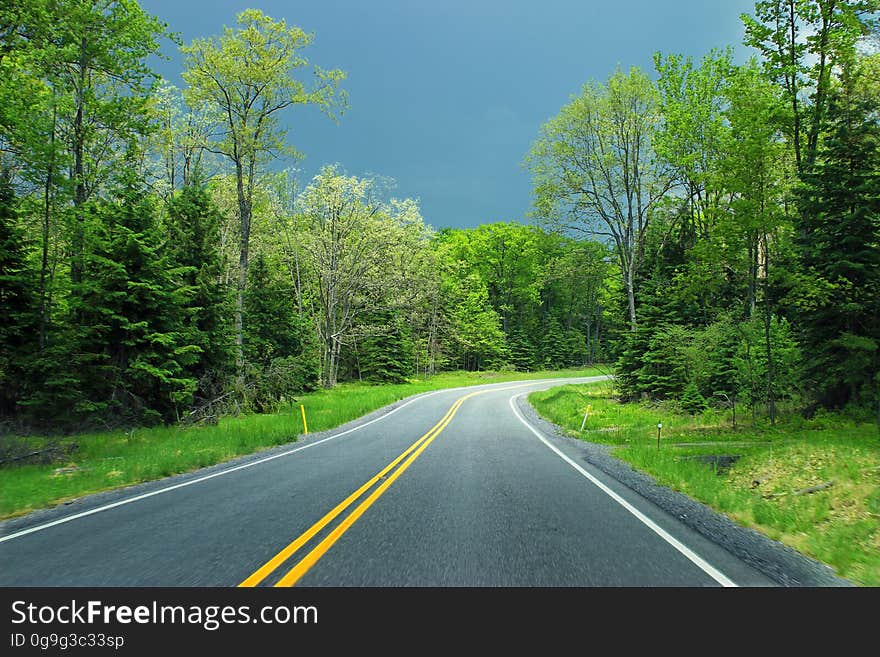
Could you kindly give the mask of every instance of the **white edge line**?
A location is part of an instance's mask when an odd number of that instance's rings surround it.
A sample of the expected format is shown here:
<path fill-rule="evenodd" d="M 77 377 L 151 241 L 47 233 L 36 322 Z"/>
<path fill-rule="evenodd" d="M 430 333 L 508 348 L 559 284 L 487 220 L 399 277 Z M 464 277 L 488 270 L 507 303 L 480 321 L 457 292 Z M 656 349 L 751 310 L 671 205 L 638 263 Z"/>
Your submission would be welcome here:
<path fill-rule="evenodd" d="M 0 538 L 0 543 L 19 537 L 111 509 L 202 482 L 284 457 L 314 447 L 364 428 L 386 418 L 407 406 L 424 398 L 443 392 L 448 390 L 440 390 L 420 395 L 385 414 L 368 422 L 315 442 L 277 454 L 240 465 L 224 469 L 218 472 L 136 496 L 98 507 L 53 521 L 35 526 Z"/>
<path fill-rule="evenodd" d="M 526 420 L 519 412 L 514 402 L 526 393 L 521 393 L 510 398 L 509 404 L 513 412 L 518 419 L 523 424 L 550 449 L 566 462 L 649 528 L 723 587 L 737 587 L 738 585 L 662 528 L 574 461 L 547 440 L 545 436 Z"/>
<path fill-rule="evenodd" d="M 0 537 L 0 543 L 105 511 L 209 480 L 215 478 L 281 458 L 319 445 L 367 427 L 388 417 L 415 402 L 438 394 L 476 388 L 481 386 L 465 386 L 458 388 L 444 389 L 421 394 L 379 417 L 365 423 L 315 442 L 271 456 L 253 461 L 237 466 L 227 468 L 215 473 L 139 495 L 68 516 L 46 523 L 34 526 L 8 535 Z M 527 382 L 527 384 L 540 384 L 554 379 Z M 502 384 L 484 384 L 488 385 L 504 385 Z"/>

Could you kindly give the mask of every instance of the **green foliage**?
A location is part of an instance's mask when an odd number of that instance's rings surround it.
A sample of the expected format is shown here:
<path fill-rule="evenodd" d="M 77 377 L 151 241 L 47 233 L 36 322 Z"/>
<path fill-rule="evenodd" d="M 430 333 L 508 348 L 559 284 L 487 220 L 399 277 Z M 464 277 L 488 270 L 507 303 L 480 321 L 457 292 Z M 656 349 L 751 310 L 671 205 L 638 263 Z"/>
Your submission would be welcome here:
<path fill-rule="evenodd" d="M 26 246 L 23 234 L 18 225 L 17 201 L 8 180 L 0 176 L 0 318 L 0 417 L 11 414 L 22 395 L 22 388 L 26 380 L 26 353 L 32 349 L 32 339 L 35 323 L 32 274 L 28 268 Z"/>
<path fill-rule="evenodd" d="M 135 424 L 174 421 L 191 402 L 197 382 L 186 374 L 185 367 L 198 359 L 199 347 L 184 341 L 184 305 L 189 295 L 177 285 L 168 259 L 161 251 L 161 239 L 154 202 L 128 172 L 123 172 L 112 199 L 94 204 L 89 217 L 83 282 L 72 290 L 71 307 L 77 322 L 77 350 L 80 355 L 82 401 L 73 409 L 73 413 L 100 414 L 110 423 Z"/>
<path fill-rule="evenodd" d="M 312 325 L 307 318 L 301 318 L 296 311 L 294 291 L 290 283 L 263 254 L 259 254 L 252 263 L 250 275 L 244 297 L 244 309 L 247 320 L 245 334 L 244 351 L 248 367 L 247 382 L 248 386 L 247 403 L 258 412 L 272 412 L 283 402 L 304 391 L 315 389 L 318 376 L 318 354 Z"/>
<path fill-rule="evenodd" d="M 819 400 L 826 406 L 839 409 L 850 403 L 875 405 L 880 395 L 876 381 L 880 368 L 880 199 L 880 125 L 877 120 L 880 98 L 859 97 L 855 91 L 860 83 L 855 79 L 829 100 L 829 129 L 821 146 L 815 166 L 804 178 L 801 198 L 800 244 L 804 269 L 810 274 L 809 289 L 802 292 L 801 304 L 807 351 L 807 369 L 810 383 L 818 392 Z"/>
<path fill-rule="evenodd" d="M 581 232 L 613 243 L 622 283 L 627 295 L 630 326 L 634 330 L 637 325 L 634 278 L 640 267 L 647 231 L 654 216 L 654 210 L 674 184 L 677 173 L 653 152 L 653 140 L 661 121 L 659 93 L 649 77 L 637 67 L 626 73 L 619 69 L 603 84 L 592 82 L 584 85 L 580 94 L 563 107 L 559 115 L 545 124 L 525 161 L 533 176 L 534 216 L 554 228 Z"/>
<path fill-rule="evenodd" d="M 655 55 L 656 82 L 639 69 L 617 71 L 603 83 L 589 82 L 544 127 L 525 161 L 534 179 L 534 215 L 544 227 L 512 221 L 437 233 L 425 224 L 416 200 L 389 198 L 384 180 L 345 175 L 341 166 L 326 166 L 302 191 L 290 174 L 265 176 L 268 163 L 280 155 L 297 158 L 281 119 L 287 108 L 309 104 L 337 119 L 347 107 L 343 71 L 314 68 L 304 56 L 314 35 L 248 8 L 216 37 L 196 39 L 184 48 L 186 90 L 159 84 L 148 64 L 167 28 L 135 3 L 31 0 L 0 8 L 0 179 L 0 418 L 52 425 L 131 424 L 210 416 L 223 406 L 269 412 L 319 382 L 327 388 L 352 378 L 389 383 L 450 368 L 534 371 L 616 359 L 623 398 L 678 402 L 695 411 L 743 404 L 774 417 L 776 402 L 874 409 L 880 396 L 880 211 L 877 59 L 855 46 L 876 24 L 878 0 L 760 0 L 745 22 L 746 40 L 759 57 L 736 67 L 731 49 L 711 51 L 698 60 L 674 54 Z M 201 183 L 207 151 L 230 160 L 233 174 Z"/>
<path fill-rule="evenodd" d="M 403 383 L 414 374 L 413 352 L 414 348 L 411 328 L 399 314 L 386 311 L 375 313 L 365 321 L 367 335 L 360 341 L 358 352 L 359 374 L 362 379 L 374 383 Z"/>
<path fill-rule="evenodd" d="M 488 302 L 489 296 L 485 284 L 477 273 L 461 276 L 452 271 L 448 271 L 443 283 L 443 297 L 445 301 L 445 314 L 448 319 L 448 339 L 452 357 L 458 361 L 462 369 L 469 371 L 487 369 L 501 365 L 506 359 L 506 348 L 501 318 Z"/>
<path fill-rule="evenodd" d="M 685 388 L 681 395 L 681 404 L 682 408 L 693 415 L 699 414 L 707 409 L 707 401 L 700 392 L 695 382 L 691 381 Z"/>
<path fill-rule="evenodd" d="M 187 101 L 194 108 L 206 103 L 219 108 L 217 118 L 226 125 L 216 149 L 233 160 L 242 163 L 250 163 L 276 152 L 285 150 L 294 153 L 285 142 L 286 132 L 279 119 L 278 112 L 296 104 L 314 104 L 331 115 L 343 112 L 347 104 L 346 93 L 337 87 L 347 76 L 340 70 L 325 70 L 315 66 L 312 72 L 312 84 L 302 80 L 300 71 L 310 65 L 302 53 L 313 41 L 315 36 L 296 26 L 288 26 L 284 19 L 276 20 L 257 9 L 247 9 L 236 16 L 237 28 L 225 27 L 220 38 L 201 38 L 182 48 L 186 67 L 183 77 L 189 86 L 186 91 Z"/>
<path fill-rule="evenodd" d="M 222 262 L 219 247 L 219 238 L 221 218 L 207 189 L 196 181 L 175 194 L 168 204 L 164 227 L 167 232 L 166 251 L 174 266 L 177 283 L 187 296 L 184 305 L 184 326 L 182 338 L 185 342 L 198 348 L 198 358 L 184 366 L 187 374 L 198 381 L 196 403 L 206 403 L 220 396 L 232 373 L 233 345 L 230 290 L 222 281 Z"/>
<path fill-rule="evenodd" d="M 489 306 L 500 319 L 505 342 L 497 354 L 521 371 L 545 367 L 565 367 L 597 361 L 606 354 L 604 335 L 609 319 L 604 307 L 612 274 L 607 248 L 595 242 L 583 242 L 549 233 L 539 228 L 511 223 L 486 225 L 472 230 L 448 230 L 441 233 L 438 243 L 439 258 L 448 267 L 448 275 L 459 278 L 470 276 L 484 285 Z M 492 321 L 481 324 L 487 331 L 494 332 Z M 452 311 L 447 317 L 459 318 L 459 326 L 464 326 L 463 319 Z"/>
<path fill-rule="evenodd" d="M 556 317 L 551 315 L 545 323 L 541 334 L 540 351 L 544 367 L 550 369 L 561 369 L 567 365 L 568 355 L 565 332 L 562 326 Z"/>
<path fill-rule="evenodd" d="M 647 399 L 688 401 L 698 410 L 704 403 L 722 407 L 740 401 L 754 409 L 768 399 L 768 361 L 764 347 L 764 326 L 760 318 L 746 322 L 737 321 L 726 315 L 717 322 L 700 329 L 690 329 L 676 325 L 664 325 L 640 329 L 630 335 L 618 365 L 621 396 L 627 400 Z M 801 383 L 801 353 L 789 324 L 782 319 L 774 318 L 771 323 L 771 352 L 777 372 L 772 384 L 776 399 L 801 400 L 803 393 Z"/>

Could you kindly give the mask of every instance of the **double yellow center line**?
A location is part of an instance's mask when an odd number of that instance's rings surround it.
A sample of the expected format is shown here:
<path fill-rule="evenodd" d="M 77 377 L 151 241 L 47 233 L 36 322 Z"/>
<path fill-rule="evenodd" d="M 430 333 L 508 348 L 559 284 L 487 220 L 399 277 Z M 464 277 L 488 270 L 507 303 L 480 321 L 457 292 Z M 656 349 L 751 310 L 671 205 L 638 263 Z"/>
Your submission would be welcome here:
<path fill-rule="evenodd" d="M 488 392 L 507 390 L 524 387 L 530 384 L 491 390 L 481 390 L 459 398 L 437 424 L 373 477 L 361 486 L 311 527 L 283 549 L 241 583 L 238 587 L 254 587 L 258 585 L 283 564 L 378 482 L 384 479 L 381 484 L 317 545 L 276 582 L 275 587 L 289 587 L 295 585 L 306 573 L 339 539 L 421 454 L 439 435 L 451 421 L 463 403 L 469 399 Z"/>

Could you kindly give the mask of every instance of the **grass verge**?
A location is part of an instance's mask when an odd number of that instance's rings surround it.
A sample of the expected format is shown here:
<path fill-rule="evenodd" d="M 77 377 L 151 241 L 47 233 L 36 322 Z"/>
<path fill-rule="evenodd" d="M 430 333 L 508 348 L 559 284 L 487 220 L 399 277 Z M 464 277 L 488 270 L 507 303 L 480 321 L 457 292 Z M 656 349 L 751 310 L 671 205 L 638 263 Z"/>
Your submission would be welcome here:
<path fill-rule="evenodd" d="M 609 383 L 586 386 L 566 386 L 530 395 L 529 400 L 541 415 L 579 439 L 616 446 L 612 454 L 654 477 L 658 482 L 698 500 L 736 520 L 833 567 L 838 574 L 864 586 L 880 586 L 880 443 L 877 425 L 855 422 L 837 415 L 820 415 L 809 421 L 797 416 L 786 418 L 775 427 L 743 425 L 734 430 L 730 412 L 710 411 L 694 416 L 659 405 L 621 404 L 615 400 Z M 663 423 L 661 447 L 657 447 L 657 422 Z M 584 430 L 580 431 L 587 405 L 592 407 Z M 832 483 L 829 487 L 809 493 L 804 491 Z"/>
<path fill-rule="evenodd" d="M 298 397 L 296 403 L 282 413 L 222 418 L 217 425 L 190 427 L 171 426 L 75 435 L 70 437 L 29 437 L 24 440 L 36 451 L 48 444 L 59 444 L 68 448 L 69 454 L 64 461 L 50 464 L 8 465 L 0 468 L 0 519 L 18 516 L 40 508 L 50 507 L 85 495 L 192 471 L 275 446 L 295 441 L 303 429 L 299 404 L 305 405 L 310 432 L 332 429 L 408 396 L 434 390 L 519 380 L 592 376 L 600 374 L 595 368 L 557 372 L 519 373 L 448 373 L 399 385 L 342 384 L 330 390 L 321 390 Z"/>

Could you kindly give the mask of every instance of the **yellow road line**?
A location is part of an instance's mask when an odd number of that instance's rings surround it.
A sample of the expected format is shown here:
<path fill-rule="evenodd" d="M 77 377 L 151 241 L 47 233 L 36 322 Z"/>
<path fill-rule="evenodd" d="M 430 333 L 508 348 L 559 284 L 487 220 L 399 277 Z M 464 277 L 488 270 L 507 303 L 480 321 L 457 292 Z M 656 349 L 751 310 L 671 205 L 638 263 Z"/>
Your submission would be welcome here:
<path fill-rule="evenodd" d="M 359 505 L 326 537 L 310 552 L 275 584 L 276 587 L 292 587 L 338 540 L 393 483 L 440 434 L 451 421 L 455 414 L 454 411 L 438 430 L 425 442 L 366 499 Z M 454 408 L 456 412 L 465 399 L 461 399 Z"/>
<path fill-rule="evenodd" d="M 358 499 L 405 459 L 408 459 L 395 471 L 339 525 L 274 585 L 277 586 L 293 586 L 393 483 L 449 424 L 463 403 L 472 397 L 491 392 L 498 392 L 527 387 L 535 383 L 528 383 L 502 388 L 477 391 L 457 399 L 440 421 L 371 479 L 360 487 L 305 532 L 278 553 L 240 584 L 239 587 L 253 587 L 259 584 Z"/>
<path fill-rule="evenodd" d="M 255 587 L 261 582 L 279 566 L 332 521 L 377 482 L 402 461 L 424 441 L 432 435 L 457 409 L 466 398 L 462 398 L 456 401 L 443 418 L 432 428 L 372 478 L 354 492 L 300 536 L 292 542 L 241 583 L 239 587 Z"/>

